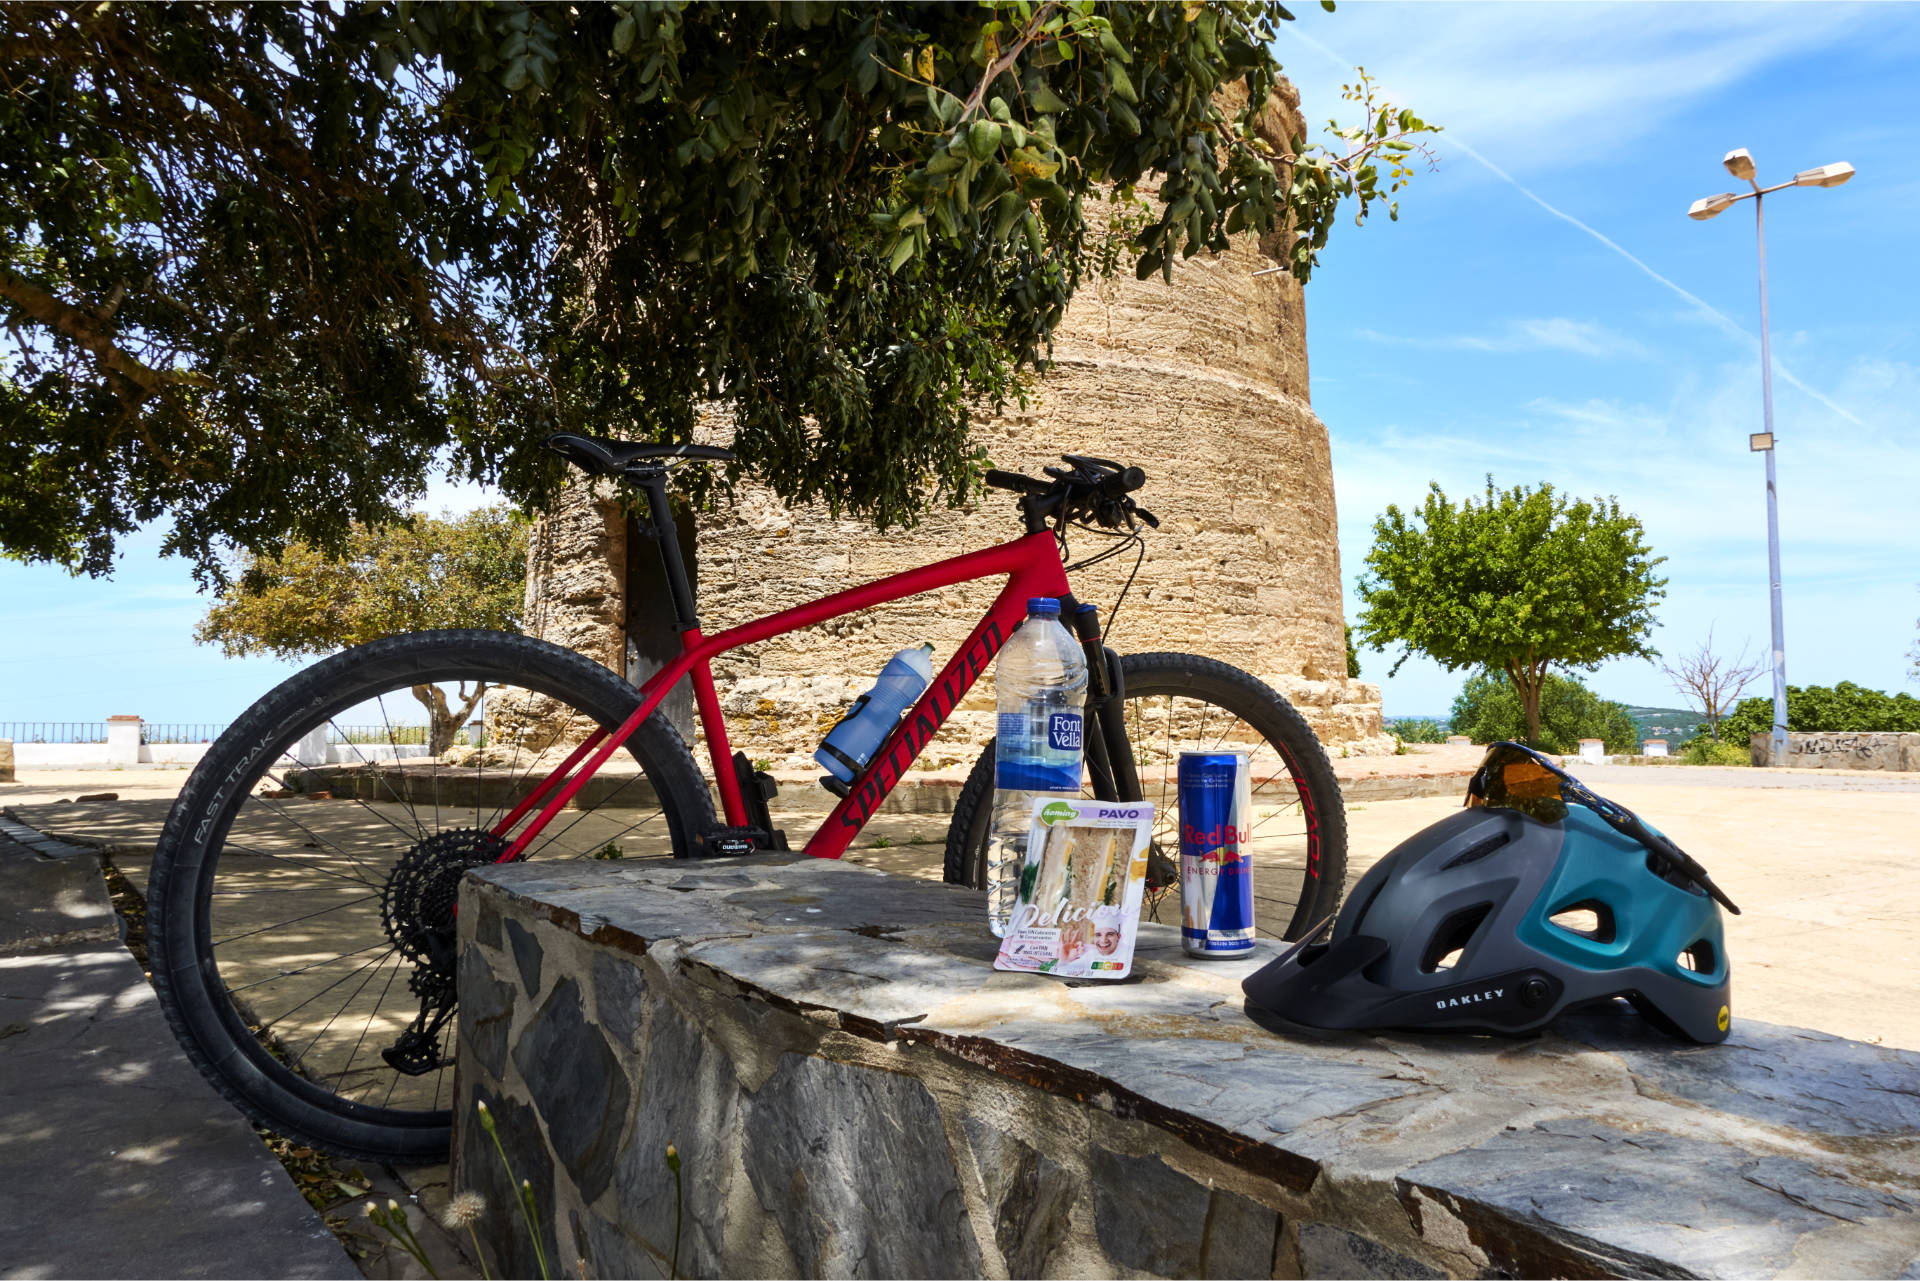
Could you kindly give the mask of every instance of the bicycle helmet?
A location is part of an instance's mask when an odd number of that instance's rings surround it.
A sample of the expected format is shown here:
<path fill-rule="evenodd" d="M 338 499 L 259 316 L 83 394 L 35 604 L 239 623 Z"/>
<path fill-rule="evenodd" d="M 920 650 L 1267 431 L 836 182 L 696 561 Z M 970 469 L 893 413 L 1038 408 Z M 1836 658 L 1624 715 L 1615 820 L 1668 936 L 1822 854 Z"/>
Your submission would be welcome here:
<path fill-rule="evenodd" d="M 1718 902 L 1739 913 L 1698 864 L 1631 812 L 1598 797 L 1545 758 L 1515 742 L 1495 743 L 1469 784 L 1468 807 L 1402 842 L 1362 877 L 1344 908 L 1242 984 L 1249 1003 L 1295 1023 L 1327 1029 L 1400 1028 L 1518 1033 L 1537 1030 L 1568 1009 L 1624 996 L 1647 1020 L 1671 1034 L 1709 1044 L 1726 1039 L 1730 1025 L 1728 965 Z"/>

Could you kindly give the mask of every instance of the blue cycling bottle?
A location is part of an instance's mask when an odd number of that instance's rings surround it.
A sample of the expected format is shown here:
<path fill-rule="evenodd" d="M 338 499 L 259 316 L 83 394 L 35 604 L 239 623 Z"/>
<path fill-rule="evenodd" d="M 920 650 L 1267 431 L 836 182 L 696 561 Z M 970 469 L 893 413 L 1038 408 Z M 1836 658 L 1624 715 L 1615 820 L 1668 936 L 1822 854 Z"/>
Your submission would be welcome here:
<path fill-rule="evenodd" d="M 900 650 L 881 671 L 873 687 L 859 697 L 845 716 L 833 727 L 815 754 L 815 760 L 841 782 L 851 783 L 898 723 L 901 716 L 930 684 L 932 644 L 928 643 Z"/>

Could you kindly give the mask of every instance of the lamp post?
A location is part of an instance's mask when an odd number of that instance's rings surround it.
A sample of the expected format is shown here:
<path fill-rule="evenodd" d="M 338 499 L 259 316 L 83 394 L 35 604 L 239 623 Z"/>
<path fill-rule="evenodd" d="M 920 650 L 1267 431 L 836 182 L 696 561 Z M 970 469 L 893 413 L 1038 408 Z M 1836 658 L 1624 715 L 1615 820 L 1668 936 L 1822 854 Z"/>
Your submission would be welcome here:
<path fill-rule="evenodd" d="M 1853 166 L 1842 161 L 1797 173 L 1790 181 L 1763 188 L 1756 182 L 1756 168 L 1750 153 L 1744 148 L 1728 152 L 1722 163 L 1733 176 L 1750 184 L 1748 193 L 1722 193 L 1695 201 L 1688 211 L 1690 218 L 1702 221 L 1710 219 L 1742 200 L 1752 198 L 1755 202 L 1759 266 L 1760 335 L 1764 431 L 1750 435 L 1750 451 L 1765 453 L 1772 642 L 1774 711 L 1769 756 L 1771 766 L 1785 766 L 1788 754 L 1781 560 L 1779 538 L 1763 205 L 1765 195 L 1790 187 L 1836 187 L 1854 176 Z"/>

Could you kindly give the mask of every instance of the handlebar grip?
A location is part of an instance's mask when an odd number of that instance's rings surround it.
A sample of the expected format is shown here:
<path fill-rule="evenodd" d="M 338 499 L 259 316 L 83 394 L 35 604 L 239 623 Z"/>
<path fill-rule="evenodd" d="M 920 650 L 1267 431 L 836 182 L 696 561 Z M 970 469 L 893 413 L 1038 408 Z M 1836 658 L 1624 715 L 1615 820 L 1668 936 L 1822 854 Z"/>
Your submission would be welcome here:
<path fill-rule="evenodd" d="M 1022 474 L 994 469 L 989 469 L 984 476 L 984 483 L 988 486 L 1025 494 L 1043 494 L 1051 487 L 1048 483 Z"/>

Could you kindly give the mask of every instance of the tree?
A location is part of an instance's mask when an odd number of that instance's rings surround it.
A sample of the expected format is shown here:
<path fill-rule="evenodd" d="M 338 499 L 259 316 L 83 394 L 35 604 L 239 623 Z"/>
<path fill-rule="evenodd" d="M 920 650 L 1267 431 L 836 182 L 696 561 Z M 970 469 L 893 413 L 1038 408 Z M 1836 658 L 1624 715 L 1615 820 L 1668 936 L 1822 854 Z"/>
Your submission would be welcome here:
<path fill-rule="evenodd" d="M 1142 275 L 1250 233 L 1304 281 L 1346 196 L 1362 215 L 1403 186 L 1427 125 L 1357 85 L 1364 121 L 1320 146 L 1271 134 L 1272 36 L 1289 13 L 1270 0 L 1187 0 L 1183 3 L 777 4 L 307 4 L 6 5 L 0 52 L 0 308 L 13 344 L 0 363 L 0 550 L 103 574 L 125 532 L 168 513 L 165 547 L 217 582 L 227 544 L 269 556 L 291 540 L 338 555 L 356 526 L 391 525 L 417 501 L 434 469 L 493 484 L 529 511 L 551 499 L 562 467 L 534 445 L 559 428 L 684 442 L 706 403 L 730 410 L 739 458 L 787 500 L 820 499 L 885 525 L 912 520 L 939 493 L 957 505 L 976 489 L 985 460 L 966 438 L 971 413 L 1023 397 L 1068 299 L 1085 276 L 1130 264 Z M 1088 202 L 1115 201 L 1110 233 L 1089 231 Z"/>
<path fill-rule="evenodd" d="M 1476 744 L 1508 739 L 1523 740 L 1545 751 L 1560 754 L 1576 753 L 1581 738 L 1601 738 L 1610 754 L 1632 754 L 1640 750 L 1639 728 L 1625 704 L 1602 699 L 1575 677 L 1546 673 L 1540 686 L 1539 724 L 1530 729 L 1525 709 L 1513 684 L 1499 675 L 1483 671 L 1470 676 L 1453 704 L 1451 731 L 1469 736 Z"/>
<path fill-rule="evenodd" d="M 1663 597 L 1666 580 L 1653 573 L 1664 558 L 1651 556 L 1638 518 L 1621 511 L 1615 498 L 1571 502 L 1548 485 L 1497 492 L 1489 475 L 1483 503 L 1467 499 L 1456 508 L 1436 482 L 1411 520 L 1392 504 L 1374 524 L 1374 538 L 1358 588 L 1364 607 L 1359 618 L 1360 641 L 1377 651 L 1397 642 L 1405 647 L 1392 672 L 1414 652 L 1424 653 L 1450 671 L 1476 666 L 1505 673 L 1521 702 L 1526 740 L 1537 741 L 1541 732 L 1540 699 L 1550 667 L 1591 669 L 1607 658 L 1629 655 L 1656 656 L 1646 643 L 1653 624 L 1652 604 Z"/>
<path fill-rule="evenodd" d="M 345 557 L 335 558 L 306 543 L 291 543 L 280 554 L 247 556 L 197 627 L 196 640 L 219 645 L 228 656 L 268 653 L 284 658 L 319 655 L 406 631 L 450 626 L 519 631 L 524 604 L 527 545 L 525 522 L 502 505 L 437 519 L 416 513 L 407 524 L 380 530 L 356 525 L 349 533 Z M 436 684 L 411 687 L 429 716 L 429 751 L 436 755 L 448 748 L 489 687 L 480 682 L 471 690 L 459 685 L 456 708 Z"/>
<path fill-rule="evenodd" d="M 1347 666 L 1347 676 L 1351 679 L 1358 678 L 1362 673 L 1358 654 L 1353 639 L 1353 632 L 1351 624 L 1345 624 L 1344 632 Z"/>
<path fill-rule="evenodd" d="M 1766 669 L 1763 657 L 1748 658 L 1745 644 L 1737 656 L 1730 658 L 1714 652 L 1711 625 L 1708 636 L 1696 650 L 1660 666 L 1674 687 L 1707 718 L 1711 738 L 1718 742 L 1720 721 L 1743 693 Z"/>

